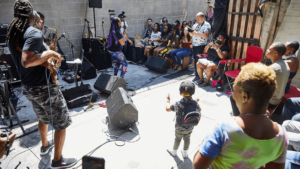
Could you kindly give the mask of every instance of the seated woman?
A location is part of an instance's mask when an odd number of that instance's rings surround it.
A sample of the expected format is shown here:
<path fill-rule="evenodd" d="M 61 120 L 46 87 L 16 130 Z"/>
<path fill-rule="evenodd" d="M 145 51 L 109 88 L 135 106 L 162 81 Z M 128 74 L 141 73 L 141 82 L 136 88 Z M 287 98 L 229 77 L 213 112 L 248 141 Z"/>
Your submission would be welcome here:
<path fill-rule="evenodd" d="M 193 161 L 194 169 L 220 168 L 241 169 L 253 169 L 263 167 L 267 169 L 283 169 L 285 165 L 288 141 L 283 127 L 269 119 L 266 112 L 268 107 L 269 102 L 276 88 L 276 75 L 272 68 L 260 63 L 248 63 L 247 65 L 243 66 L 233 85 L 233 97 L 241 114 L 233 119 L 234 118 L 225 119 L 215 124 L 212 131 L 208 133 L 208 134 L 200 149 L 196 154 Z"/>
<path fill-rule="evenodd" d="M 228 39 L 226 33 L 222 32 L 219 35 L 215 44 L 211 43 L 206 46 L 203 53 L 208 55 L 207 59 L 203 58 L 198 60 L 197 67 L 197 71 L 199 75 L 200 78 L 196 83 L 202 87 L 211 85 L 210 84 L 210 78 L 211 78 L 213 74 L 213 70 L 217 68 L 222 69 L 224 68 L 224 65 L 220 64 L 219 65 L 219 61 L 227 58 L 229 54 L 229 49 L 227 39 Z M 204 82 L 203 76 L 203 72 L 204 68 L 206 71 L 207 78 Z"/>
<path fill-rule="evenodd" d="M 176 70 L 181 71 L 182 57 L 189 56 L 191 51 L 192 45 L 192 37 L 189 35 L 188 28 L 184 28 L 184 30 L 181 34 L 180 39 L 181 43 L 179 48 L 181 48 L 182 49 L 171 50 L 169 54 L 173 61 L 175 65 L 174 70 Z"/>
<path fill-rule="evenodd" d="M 189 27 L 192 28 L 192 21 L 189 21 L 188 24 Z"/>
<path fill-rule="evenodd" d="M 288 82 L 285 89 L 285 93 L 289 93 L 287 92 L 289 91 L 292 79 L 294 78 L 298 70 L 299 66 L 299 61 L 296 56 L 295 54 L 299 48 L 299 43 L 296 41 L 290 41 L 285 43 L 287 49 L 285 55 L 281 58 L 288 64 L 290 68 L 290 73 L 289 77 Z"/>
<path fill-rule="evenodd" d="M 172 35 L 170 33 L 170 29 L 168 25 L 166 25 L 163 27 L 163 31 L 162 36 L 160 40 L 157 42 L 161 43 L 160 46 L 155 49 L 154 50 L 153 54 L 154 56 L 158 56 L 160 52 L 164 50 L 167 46 L 169 40 L 171 39 Z"/>
<path fill-rule="evenodd" d="M 151 43 L 151 45 L 149 46 L 145 46 L 144 55 L 141 61 L 137 62 L 139 63 L 142 64 L 140 63 L 145 63 L 150 56 L 151 51 L 156 47 L 160 45 L 162 43 L 159 43 L 161 35 L 161 32 L 159 30 L 159 23 L 155 23 L 153 29 L 153 30 L 150 37 L 149 43 Z"/>
<path fill-rule="evenodd" d="M 185 21 L 183 21 L 181 26 L 180 33 L 180 34 L 185 30 L 183 29 L 187 26 L 187 22 Z"/>

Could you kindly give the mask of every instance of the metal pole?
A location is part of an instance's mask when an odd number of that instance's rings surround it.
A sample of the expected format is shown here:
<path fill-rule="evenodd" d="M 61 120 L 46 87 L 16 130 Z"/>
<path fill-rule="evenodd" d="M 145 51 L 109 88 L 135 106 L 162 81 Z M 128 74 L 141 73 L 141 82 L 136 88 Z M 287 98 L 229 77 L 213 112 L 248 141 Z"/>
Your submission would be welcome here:
<path fill-rule="evenodd" d="M 95 13 L 95 7 L 93 7 L 94 20 L 94 24 L 95 34 L 95 39 L 96 37 L 96 26 Z"/>

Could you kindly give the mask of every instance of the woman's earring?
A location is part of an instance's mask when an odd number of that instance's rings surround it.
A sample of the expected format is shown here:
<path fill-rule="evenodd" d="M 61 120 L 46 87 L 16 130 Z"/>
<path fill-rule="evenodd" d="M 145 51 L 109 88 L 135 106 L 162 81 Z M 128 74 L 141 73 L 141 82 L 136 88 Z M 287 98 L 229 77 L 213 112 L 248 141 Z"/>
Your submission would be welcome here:
<path fill-rule="evenodd" d="M 242 102 L 245 103 L 245 101 Z"/>

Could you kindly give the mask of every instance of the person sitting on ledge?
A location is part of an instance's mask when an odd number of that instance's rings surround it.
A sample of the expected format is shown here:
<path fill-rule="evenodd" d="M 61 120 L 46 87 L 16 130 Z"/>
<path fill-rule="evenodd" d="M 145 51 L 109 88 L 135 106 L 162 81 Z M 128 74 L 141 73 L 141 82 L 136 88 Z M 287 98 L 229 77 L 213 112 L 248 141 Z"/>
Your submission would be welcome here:
<path fill-rule="evenodd" d="M 192 28 L 192 21 L 189 21 L 188 24 L 189 27 Z"/>
<path fill-rule="evenodd" d="M 299 48 L 299 43 L 296 41 L 289 41 L 291 42 L 286 42 L 285 45 L 287 49 L 286 52 L 282 58 L 289 66 L 290 70 L 290 74 L 289 77 L 288 82 L 285 89 L 285 93 L 289 93 L 287 92 L 289 91 L 292 79 L 294 78 L 298 70 L 299 66 L 299 61 L 296 56 L 295 54 Z"/>
<path fill-rule="evenodd" d="M 227 58 L 229 54 L 228 38 L 226 34 L 227 33 L 221 32 L 219 35 L 215 44 L 211 43 L 208 44 L 205 48 L 203 54 L 208 54 L 208 58 L 201 58 L 198 60 L 197 67 L 197 71 L 199 75 L 200 79 L 196 83 L 196 84 L 201 86 L 202 87 L 209 86 L 210 84 L 210 78 L 211 78 L 213 74 L 213 70 L 217 68 L 222 69 L 224 68 L 224 65 L 220 64 L 219 63 L 220 60 L 223 60 Z M 206 74 L 207 76 L 206 81 L 204 81 L 203 76 L 203 70 L 206 70 Z"/>
<path fill-rule="evenodd" d="M 180 33 L 182 33 L 183 32 L 185 27 L 187 26 L 187 22 L 185 21 L 183 21 L 181 26 Z"/>
<path fill-rule="evenodd" d="M 160 41 L 161 33 L 159 30 L 159 23 L 155 23 L 154 25 L 153 32 L 151 34 L 150 41 L 151 45 L 149 46 L 145 46 L 144 55 L 141 61 L 137 62 L 140 64 L 145 63 L 150 56 L 150 54 L 153 49 L 161 44 L 159 41 Z"/>
<path fill-rule="evenodd" d="M 170 29 L 168 25 L 165 25 L 164 28 L 164 33 L 163 31 L 161 39 L 157 42 L 161 43 L 160 46 L 155 49 L 154 50 L 153 54 L 154 56 L 158 56 L 160 52 L 164 50 L 167 46 L 169 40 L 171 40 L 172 36 L 170 33 Z"/>
<path fill-rule="evenodd" d="M 276 88 L 276 75 L 272 68 L 260 63 L 248 63 L 247 65 L 243 66 L 238 76 L 235 80 L 233 86 L 233 97 L 236 102 L 238 108 L 241 113 L 239 117 L 225 119 L 215 123 L 212 131 L 209 131 L 202 145 L 196 154 L 193 161 L 194 169 L 201 169 L 214 168 L 218 169 L 222 168 L 239 169 L 256 169 L 261 167 L 267 169 L 283 169 L 285 164 L 288 142 L 285 130 L 282 126 L 272 121 L 267 115 L 267 109 L 271 98 Z"/>
<path fill-rule="evenodd" d="M 151 34 L 153 30 L 152 25 L 152 19 L 150 18 L 148 18 L 147 23 L 147 25 L 142 36 L 142 41 L 147 42 L 147 40 L 151 38 Z"/>
<path fill-rule="evenodd" d="M 169 54 L 173 61 L 175 65 L 174 70 L 176 70 L 180 71 L 181 69 L 181 65 L 182 57 L 189 56 L 191 52 L 192 44 L 192 37 L 189 35 L 188 28 L 185 28 L 183 32 L 181 34 L 180 39 L 181 43 L 179 49 L 174 50 L 170 51 L 170 53 Z"/>
<path fill-rule="evenodd" d="M 293 97 L 295 98 L 290 98 L 285 101 L 284 106 L 282 112 L 283 119 L 284 121 L 287 120 L 291 120 L 300 122 L 300 97 Z M 300 132 L 300 127 L 299 130 Z M 300 152 L 300 149 L 299 150 Z"/>
<path fill-rule="evenodd" d="M 268 67 L 270 67 L 275 71 L 276 75 L 276 79 L 277 87 L 269 103 L 268 108 L 268 115 L 270 116 L 273 112 L 279 103 L 280 103 L 285 91 L 285 87 L 286 87 L 290 71 L 290 69 L 287 63 L 282 60 L 282 56 L 285 54 L 286 50 L 284 43 L 278 42 L 274 42 L 269 48 L 266 53 L 267 58 L 271 60 L 273 64 Z M 240 113 L 232 96 L 230 98 L 234 116 L 238 116 Z"/>
<path fill-rule="evenodd" d="M 169 28 L 169 31 L 171 29 L 172 25 L 168 23 L 168 19 L 165 17 L 163 17 L 162 20 L 162 25 L 160 27 L 160 31 L 162 35 L 164 31 L 164 26 L 166 26 L 166 24 Z"/>

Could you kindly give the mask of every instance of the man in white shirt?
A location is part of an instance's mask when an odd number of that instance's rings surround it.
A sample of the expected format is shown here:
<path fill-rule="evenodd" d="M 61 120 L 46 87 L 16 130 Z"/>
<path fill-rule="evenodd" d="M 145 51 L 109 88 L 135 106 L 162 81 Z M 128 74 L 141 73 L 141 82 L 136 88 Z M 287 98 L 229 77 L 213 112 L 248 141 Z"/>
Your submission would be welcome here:
<path fill-rule="evenodd" d="M 126 15 L 125 17 L 125 12 L 121 12 L 123 13 L 119 13 L 118 16 L 120 18 L 121 22 L 121 26 L 120 30 L 124 37 L 125 43 L 125 44 L 122 49 L 123 54 L 126 56 L 127 48 L 127 43 L 129 42 L 132 46 L 133 42 L 127 37 L 127 33 L 126 29 L 128 28 L 128 25 L 126 21 L 125 22 Z"/>
<path fill-rule="evenodd" d="M 198 61 L 198 54 L 202 54 L 206 45 L 207 45 L 207 40 L 211 30 L 211 26 L 206 20 L 205 22 L 205 17 L 204 13 L 200 12 L 196 14 L 196 20 L 197 22 L 193 25 L 192 29 L 195 31 L 190 34 L 193 36 L 193 44 L 192 42 L 193 48 L 194 63 L 195 73 L 195 78 L 192 80 L 195 81 L 200 79 L 196 69 L 196 65 Z"/>

